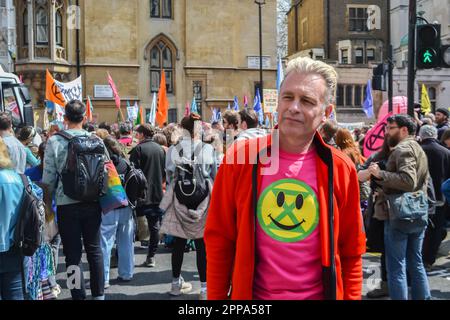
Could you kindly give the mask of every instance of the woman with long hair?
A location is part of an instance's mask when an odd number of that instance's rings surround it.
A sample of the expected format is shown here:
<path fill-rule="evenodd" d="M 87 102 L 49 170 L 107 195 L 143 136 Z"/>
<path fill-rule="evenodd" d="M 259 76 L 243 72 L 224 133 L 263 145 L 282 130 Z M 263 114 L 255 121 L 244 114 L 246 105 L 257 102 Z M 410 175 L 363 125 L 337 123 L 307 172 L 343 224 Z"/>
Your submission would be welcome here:
<path fill-rule="evenodd" d="M 119 281 L 128 282 L 132 280 L 134 272 L 134 227 L 133 212 L 131 207 L 127 205 L 112 211 L 102 216 L 101 233 L 101 244 L 103 256 L 105 275 L 105 288 L 109 288 L 111 252 L 115 242 L 117 243 Z M 129 167 L 122 146 L 116 139 L 111 136 L 107 136 L 103 141 L 118 172 L 119 176 L 125 177 Z"/>
<path fill-rule="evenodd" d="M 203 238 L 213 181 L 216 175 L 217 168 L 214 148 L 210 145 L 202 142 L 202 126 L 201 117 L 195 113 L 182 119 L 181 124 L 183 130 L 183 136 L 179 143 L 170 147 L 166 156 L 167 191 L 160 205 L 165 212 L 161 228 L 161 233 L 174 236 L 174 242 L 172 254 L 172 281 L 170 294 L 175 297 L 192 290 L 192 285 L 184 281 L 181 272 L 185 247 L 189 238 L 194 240 L 197 257 L 197 266 L 201 283 L 200 300 L 206 300 L 206 252 Z M 205 197 L 199 197 L 198 201 L 190 202 L 189 192 L 181 189 L 185 178 L 190 176 L 185 173 L 189 171 L 200 180 L 204 180 L 206 188 Z M 202 188 L 197 179 L 196 189 Z"/>

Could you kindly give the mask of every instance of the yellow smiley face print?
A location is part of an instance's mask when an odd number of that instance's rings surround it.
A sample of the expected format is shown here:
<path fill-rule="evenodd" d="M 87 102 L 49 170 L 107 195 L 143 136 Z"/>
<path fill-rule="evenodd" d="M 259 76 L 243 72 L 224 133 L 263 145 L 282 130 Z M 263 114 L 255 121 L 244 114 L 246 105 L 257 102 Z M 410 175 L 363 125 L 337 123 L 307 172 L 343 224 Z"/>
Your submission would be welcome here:
<path fill-rule="evenodd" d="M 276 182 L 267 187 L 261 194 L 258 202 L 257 211 L 258 222 L 265 233 L 273 239 L 282 242 L 292 243 L 300 241 L 308 237 L 317 227 L 319 220 L 319 208 L 316 195 L 312 188 L 303 182 L 293 179 L 284 179 Z"/>

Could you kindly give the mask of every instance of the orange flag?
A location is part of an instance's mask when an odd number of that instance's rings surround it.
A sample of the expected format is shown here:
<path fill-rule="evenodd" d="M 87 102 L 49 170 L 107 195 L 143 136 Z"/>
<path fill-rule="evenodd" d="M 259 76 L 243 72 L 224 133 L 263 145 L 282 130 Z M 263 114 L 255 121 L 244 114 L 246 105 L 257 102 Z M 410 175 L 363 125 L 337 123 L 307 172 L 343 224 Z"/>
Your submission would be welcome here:
<path fill-rule="evenodd" d="M 66 101 L 64 97 L 61 92 L 60 88 L 56 84 L 54 79 L 50 73 L 47 68 L 46 75 L 46 100 L 48 100 L 61 106 L 65 106 L 66 105 Z"/>
<path fill-rule="evenodd" d="M 168 98 L 167 100 L 166 83 L 165 72 L 162 72 L 162 74 L 159 93 L 158 94 L 158 108 L 156 118 L 156 122 L 159 126 L 161 129 L 166 121 L 167 122 L 169 103 Z"/>
<path fill-rule="evenodd" d="M 92 105 L 89 95 L 86 102 L 86 116 L 89 122 L 91 122 L 93 121 L 92 108 L 93 108 Z"/>

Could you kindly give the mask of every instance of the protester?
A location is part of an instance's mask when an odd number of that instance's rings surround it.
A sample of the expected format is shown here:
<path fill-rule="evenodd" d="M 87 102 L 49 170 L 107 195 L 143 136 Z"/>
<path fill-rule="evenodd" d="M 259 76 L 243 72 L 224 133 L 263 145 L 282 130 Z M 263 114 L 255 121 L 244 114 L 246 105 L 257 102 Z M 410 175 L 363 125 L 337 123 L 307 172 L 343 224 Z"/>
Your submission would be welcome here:
<path fill-rule="evenodd" d="M 2 112 L 0 114 L 0 137 L 2 137 L 5 144 L 7 146 L 9 155 L 13 164 L 13 168 L 20 174 L 24 174 L 26 167 L 26 152 L 25 148 L 21 142 L 14 136 L 12 129 L 12 122 L 10 114 Z"/>
<path fill-rule="evenodd" d="M 188 239 L 194 239 L 197 258 L 197 267 L 201 283 L 200 300 L 206 300 L 207 293 L 206 289 L 206 252 L 203 237 L 207 213 L 213 181 L 216 175 L 215 151 L 211 145 L 202 143 L 201 138 L 201 117 L 194 113 L 182 119 L 181 126 L 185 131 L 182 139 L 178 144 L 169 148 L 166 164 L 167 180 L 168 184 L 166 193 L 160 206 L 165 212 L 161 232 L 174 236 L 174 243 L 172 253 L 172 281 L 170 295 L 177 296 L 192 291 L 192 285 L 184 281 L 181 272 L 185 247 Z M 186 182 L 194 183 L 193 191 L 187 188 L 193 185 L 187 186 Z M 197 191 L 203 190 L 201 196 Z"/>
<path fill-rule="evenodd" d="M 407 197 L 413 193 L 422 199 L 426 198 L 427 192 L 428 167 L 426 155 L 414 138 L 416 127 L 414 120 L 409 116 L 401 114 L 389 117 L 387 121 L 386 134 L 390 148 L 394 148 L 386 165 L 386 170 L 381 170 L 378 164 L 372 163 L 369 168 L 369 173 L 377 179 L 377 183 L 381 185 L 389 203 L 389 220 L 385 220 L 385 245 L 387 264 L 387 274 L 390 299 L 397 300 L 408 300 L 407 271 L 411 278 L 411 294 L 413 300 L 431 299 L 428 281 L 422 259 L 421 250 L 428 219 L 428 210 L 427 206 L 422 210 L 418 207 L 413 208 L 418 217 L 411 220 L 403 220 L 399 217 L 413 213 L 405 211 L 410 208 L 403 204 L 399 209 L 396 205 L 398 197 Z"/>
<path fill-rule="evenodd" d="M 247 108 L 246 109 L 240 110 L 238 114 L 239 114 L 239 121 L 240 119 L 239 126 L 240 132 L 236 137 L 235 141 L 249 140 L 250 139 L 266 136 L 266 131 L 258 127 L 258 116 L 254 110 Z"/>
<path fill-rule="evenodd" d="M 426 270 L 430 271 L 436 260 L 439 248 L 442 242 L 447 237 L 446 222 L 446 213 L 450 208 L 446 203 L 441 188 L 442 184 L 450 177 L 450 151 L 441 145 L 437 139 L 438 135 L 438 131 L 434 126 L 426 125 L 420 129 L 419 135 L 421 139 L 421 145 L 428 159 L 428 167 L 434 188 L 436 202 L 435 207 L 436 209 L 434 214 L 429 217 L 431 222 L 426 231 L 423 246 L 423 259 Z"/>
<path fill-rule="evenodd" d="M 228 111 L 225 111 L 222 117 L 223 118 L 224 136 L 224 141 L 226 142 L 226 146 L 228 146 L 235 141 L 237 136 L 239 132 L 239 117 L 238 112 L 230 110 L 226 110 Z"/>
<path fill-rule="evenodd" d="M 382 170 L 385 170 L 386 166 L 391 150 L 388 144 L 387 138 L 385 137 L 381 150 L 371 155 L 367 160 L 360 168 L 358 172 L 358 178 L 360 182 L 365 182 L 370 181 L 370 188 L 371 192 L 368 198 L 368 205 L 365 214 L 365 226 L 367 238 L 367 246 L 370 252 L 376 252 L 381 253 L 380 260 L 381 278 L 380 287 L 372 290 L 367 293 L 367 297 L 373 299 L 385 297 L 389 296 L 388 284 L 387 279 L 386 260 L 384 240 L 384 221 L 389 218 L 388 210 L 382 186 L 378 184 L 376 179 L 371 175 L 368 169 L 372 163 L 377 163 Z"/>
<path fill-rule="evenodd" d="M 441 141 L 442 145 L 448 149 L 450 149 L 450 129 L 448 129 L 442 134 Z"/>
<path fill-rule="evenodd" d="M 335 136 L 339 128 L 337 122 L 333 120 L 328 119 L 324 123 L 319 130 L 319 132 L 321 136 L 325 143 L 336 148 L 337 148 L 337 146 L 335 142 Z"/>
<path fill-rule="evenodd" d="M 123 146 L 125 155 L 128 156 L 130 151 L 131 151 L 134 146 L 133 146 L 132 125 L 132 124 L 128 122 L 124 122 L 119 124 L 119 131 L 120 137 L 117 141 Z"/>
<path fill-rule="evenodd" d="M 63 245 L 63 251 L 66 258 L 66 266 L 68 270 L 68 277 L 71 277 L 74 270 L 80 270 L 76 274 L 80 276 L 80 288 L 71 289 L 72 300 L 86 300 L 86 295 L 81 258 L 82 254 L 82 238 L 90 269 L 90 284 L 93 300 L 104 300 L 104 272 L 103 259 L 100 242 L 101 208 L 97 201 L 85 201 L 75 200 L 66 195 L 71 188 L 61 178 L 67 162 L 69 141 L 64 137 L 58 134 L 49 139 L 45 153 L 43 182 L 50 194 L 56 193 L 57 215 L 58 225 Z M 98 147 L 103 146 L 103 152 L 106 152 L 102 141 L 82 129 L 83 123 L 86 119 L 86 106 L 78 100 L 72 100 L 66 106 L 64 119 L 68 129 L 62 133 L 77 137 L 82 141 L 80 137 L 92 137 L 88 146 L 93 146 L 94 142 Z M 97 156 L 95 160 L 91 158 L 99 167 L 101 163 Z M 89 186 L 94 190 L 101 186 L 98 184 Z M 100 177 L 89 177 L 93 179 L 100 179 Z"/>
<path fill-rule="evenodd" d="M 141 169 L 145 175 L 148 182 L 147 198 L 144 202 L 138 203 L 137 212 L 137 216 L 145 216 L 147 220 L 150 236 L 147 258 L 144 265 L 148 267 L 155 267 L 156 263 L 155 256 L 158 247 L 159 239 L 159 233 L 162 215 L 162 211 L 159 207 L 161 201 L 163 197 L 163 185 L 165 177 L 165 162 L 166 156 L 162 147 L 153 141 L 155 130 L 150 124 L 142 124 L 136 130 L 136 136 L 139 143 L 131 152 L 130 157 L 130 161 L 134 164 L 137 169 Z"/>
<path fill-rule="evenodd" d="M 111 251 L 115 242 L 117 243 L 118 263 L 118 280 L 122 282 L 128 282 L 132 280 L 134 272 L 134 224 L 132 208 L 128 205 L 116 209 L 102 216 L 101 231 L 101 246 L 103 254 L 103 262 L 105 273 L 105 288 L 109 288 L 110 276 L 110 267 Z M 129 169 L 129 165 L 127 163 L 125 154 L 123 153 L 121 144 L 112 137 L 108 135 L 104 140 L 105 145 L 120 177 L 125 177 Z"/>
<path fill-rule="evenodd" d="M 362 155 L 359 147 L 354 140 L 350 131 L 344 128 L 339 128 L 336 134 L 336 143 L 337 147 L 351 159 L 354 164 L 358 172 L 366 160 Z M 368 206 L 368 200 L 370 193 L 370 183 L 366 181 L 359 181 L 359 188 L 361 208 L 363 215 Z"/>
<path fill-rule="evenodd" d="M 365 251 L 365 236 L 359 202 L 357 173 L 353 164 L 343 153 L 325 144 L 317 131 L 332 109 L 336 94 L 337 74 L 334 68 L 320 61 L 315 61 L 309 58 L 297 58 L 290 61 L 280 91 L 278 105 L 279 129 L 267 137 L 236 144 L 229 150 L 216 178 L 205 231 L 205 239 L 208 256 L 207 262 L 208 299 L 227 299 L 230 292 L 232 299 L 255 299 L 259 300 L 276 299 L 302 300 L 307 299 L 361 299 L 362 283 L 362 255 Z M 249 150 L 258 150 L 260 155 L 256 165 Z"/>
<path fill-rule="evenodd" d="M 153 140 L 155 142 L 161 146 L 167 154 L 168 146 L 168 144 L 167 139 L 165 135 L 161 133 L 158 133 L 154 135 Z"/>
<path fill-rule="evenodd" d="M 437 126 L 436 126 L 438 130 L 438 140 L 441 140 L 443 133 L 450 128 L 449 119 L 450 115 L 450 111 L 447 109 L 443 108 L 439 108 L 436 110 L 435 117 L 435 121 Z"/>
<path fill-rule="evenodd" d="M 2 137 L 0 137 L 0 285 L 0 300 L 24 300 L 22 287 L 21 266 L 23 259 L 19 251 L 13 244 L 13 237 L 15 230 L 15 226 L 18 220 L 21 201 L 24 192 L 24 188 L 20 175 L 13 169 L 14 165 L 9 155 L 7 147 Z M 5 114 L 0 114 L 0 123 L 2 126 L 5 119 Z"/>
<path fill-rule="evenodd" d="M 31 126 L 27 126 L 20 129 L 17 137 L 20 142 L 24 145 L 26 153 L 26 166 L 27 168 L 34 167 L 38 165 L 40 161 L 36 158 L 31 149 L 33 147 L 31 144 L 32 140 L 34 139 L 37 134 L 36 130 L 32 127 Z"/>

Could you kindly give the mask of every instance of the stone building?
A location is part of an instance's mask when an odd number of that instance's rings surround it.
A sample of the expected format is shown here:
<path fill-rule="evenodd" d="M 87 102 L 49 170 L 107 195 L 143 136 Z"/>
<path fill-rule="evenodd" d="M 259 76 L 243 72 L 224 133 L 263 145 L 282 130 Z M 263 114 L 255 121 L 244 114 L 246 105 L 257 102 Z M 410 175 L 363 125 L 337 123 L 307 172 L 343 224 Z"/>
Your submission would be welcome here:
<path fill-rule="evenodd" d="M 14 72 L 14 61 L 16 54 L 16 23 L 15 8 L 13 4 L 13 0 L 0 0 L 0 66 L 2 66 L 2 69 L 8 72 Z"/>
<path fill-rule="evenodd" d="M 339 122 L 356 122 L 361 121 L 372 122 L 375 120 L 366 117 L 362 109 L 362 104 L 365 98 L 366 87 L 368 80 L 372 78 L 374 67 L 387 58 L 387 5 L 385 0 L 343 0 L 339 1 L 327 0 L 292 0 L 292 5 L 288 15 L 288 54 L 290 59 L 299 56 L 309 56 L 315 59 L 321 59 L 335 66 L 339 75 L 339 81 L 336 103 Z M 368 9 L 369 5 L 377 5 L 381 12 L 381 29 L 369 31 L 367 27 Z M 383 93 L 373 91 L 375 112 L 383 102 Z"/>
<path fill-rule="evenodd" d="M 225 108 L 237 95 L 241 103 L 245 94 L 251 101 L 259 84 L 259 43 L 258 6 L 252 1 L 227 0 L 226 2 L 217 0 L 99 0 L 93 1 L 79 0 L 81 16 L 80 33 L 80 57 L 84 96 L 90 95 L 94 108 L 94 113 L 100 121 L 117 121 L 117 112 L 107 80 L 107 71 L 112 75 L 121 97 L 123 113 L 128 100 L 133 105 L 135 101 L 149 111 L 153 94 L 159 90 L 161 72 L 166 74 L 168 97 L 170 102 L 169 121 L 179 121 L 184 113 L 185 104 L 195 97 L 205 120 L 210 120 L 212 107 Z M 39 105 L 43 105 L 44 95 L 45 69 L 52 71 L 57 79 L 68 81 L 76 78 L 76 31 L 72 24 L 75 1 L 59 0 L 15 0 L 17 9 L 19 55 L 16 67 L 30 85 Z M 264 88 L 275 88 L 276 76 L 276 0 L 267 0 L 262 10 L 263 36 Z"/>
<path fill-rule="evenodd" d="M 407 96 L 407 77 L 408 55 L 408 24 L 409 0 L 391 0 L 391 26 L 392 42 L 394 53 L 394 95 Z M 420 102 L 422 84 L 426 85 L 432 106 L 433 110 L 440 107 L 450 107 L 450 69 L 446 68 L 435 68 L 437 69 L 417 70 L 416 74 L 415 97 L 415 102 Z M 441 43 L 444 45 L 450 45 L 450 0 L 418 0 L 417 5 L 417 15 L 425 19 L 431 23 L 435 22 L 441 24 Z M 417 23 L 424 23 L 421 20 Z"/>

